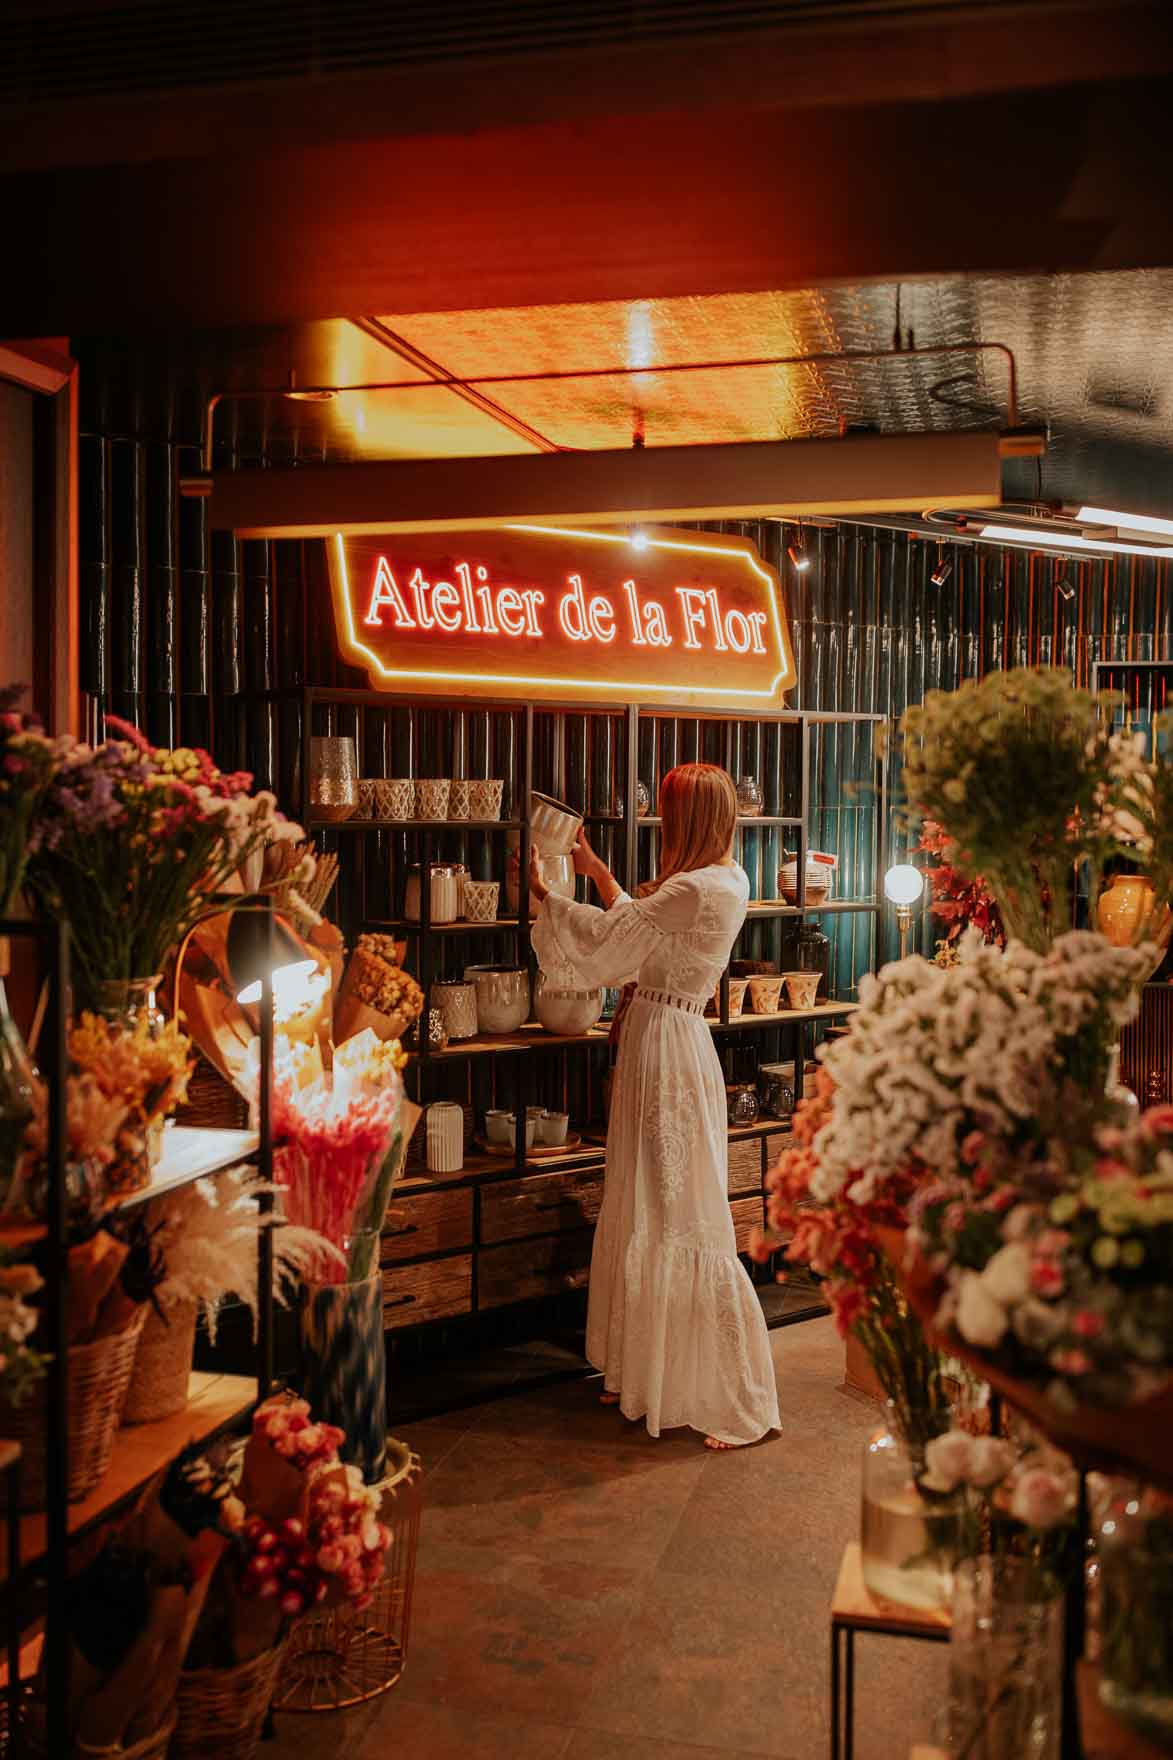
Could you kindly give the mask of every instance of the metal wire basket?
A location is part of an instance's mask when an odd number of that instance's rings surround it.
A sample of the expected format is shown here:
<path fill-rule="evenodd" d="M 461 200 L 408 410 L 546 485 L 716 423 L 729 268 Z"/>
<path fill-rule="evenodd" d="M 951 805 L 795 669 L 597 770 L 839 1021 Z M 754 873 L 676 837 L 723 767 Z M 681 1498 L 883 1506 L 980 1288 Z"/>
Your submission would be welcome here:
<path fill-rule="evenodd" d="M 360 1610 L 346 1606 L 306 1615 L 293 1628 L 273 1704 L 274 1712 L 325 1712 L 347 1708 L 386 1692 L 400 1679 L 406 1661 L 422 1499 L 421 1461 L 403 1442 L 387 1439 L 388 1476 L 382 1481 L 382 1519 L 393 1532 L 382 1575 L 367 1606 Z"/>

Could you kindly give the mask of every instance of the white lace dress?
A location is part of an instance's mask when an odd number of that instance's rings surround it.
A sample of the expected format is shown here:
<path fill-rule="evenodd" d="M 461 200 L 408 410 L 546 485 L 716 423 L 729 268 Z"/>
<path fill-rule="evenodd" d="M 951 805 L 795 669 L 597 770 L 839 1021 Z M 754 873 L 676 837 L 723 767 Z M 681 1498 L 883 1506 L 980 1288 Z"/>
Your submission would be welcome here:
<path fill-rule="evenodd" d="M 645 1417 L 650 1434 L 682 1424 L 732 1444 L 751 1443 L 779 1424 L 776 1384 L 765 1321 L 748 1275 L 738 1259 L 727 1193 L 727 1118 L 723 1071 L 702 1008 L 717 983 L 747 909 L 748 883 L 740 866 L 716 865 L 670 878 L 655 895 L 635 901 L 623 893 L 608 912 L 549 894 L 534 924 L 533 944 L 543 970 L 552 980 L 594 986 L 638 980 L 639 987 L 624 1020 L 611 1097 L 604 1200 L 593 1247 L 586 1352 L 629 1419 Z M 685 1008 L 642 995 L 645 990 L 681 1000 Z"/>

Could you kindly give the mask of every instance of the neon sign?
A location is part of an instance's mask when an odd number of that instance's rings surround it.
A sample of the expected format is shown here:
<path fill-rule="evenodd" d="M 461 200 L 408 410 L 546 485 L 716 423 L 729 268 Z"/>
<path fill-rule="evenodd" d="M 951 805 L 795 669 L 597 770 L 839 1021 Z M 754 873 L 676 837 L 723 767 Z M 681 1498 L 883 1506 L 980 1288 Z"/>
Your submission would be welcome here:
<path fill-rule="evenodd" d="M 373 687 L 403 693 L 554 697 L 577 696 L 746 707 L 776 702 L 795 680 L 779 580 L 750 543 L 736 538 L 656 528 L 636 533 L 513 525 L 479 532 L 335 535 L 329 544 L 336 627 L 344 656 L 367 669 Z"/>

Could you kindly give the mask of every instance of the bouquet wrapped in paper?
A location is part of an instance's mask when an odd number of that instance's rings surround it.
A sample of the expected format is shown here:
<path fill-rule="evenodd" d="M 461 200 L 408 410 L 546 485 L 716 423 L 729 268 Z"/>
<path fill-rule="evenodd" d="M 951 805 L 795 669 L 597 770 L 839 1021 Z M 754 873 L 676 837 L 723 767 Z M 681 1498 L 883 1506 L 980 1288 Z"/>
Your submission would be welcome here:
<path fill-rule="evenodd" d="M 334 1041 L 337 1046 L 368 1028 L 381 1041 L 398 1040 L 423 1011 L 424 999 L 419 986 L 401 965 L 405 944 L 383 934 L 361 934 L 345 971 L 335 1006 Z"/>

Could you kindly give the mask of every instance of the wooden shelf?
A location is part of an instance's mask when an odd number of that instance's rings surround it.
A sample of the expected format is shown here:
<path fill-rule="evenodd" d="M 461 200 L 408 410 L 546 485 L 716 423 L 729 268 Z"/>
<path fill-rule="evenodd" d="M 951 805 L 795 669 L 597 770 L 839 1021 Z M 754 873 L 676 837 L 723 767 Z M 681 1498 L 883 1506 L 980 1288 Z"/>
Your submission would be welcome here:
<path fill-rule="evenodd" d="M 860 1542 L 850 1542 L 844 1550 L 831 1606 L 831 1622 L 860 1630 L 876 1630 L 893 1635 L 946 1637 L 952 1628 L 949 1611 L 910 1606 L 874 1596 L 864 1583 Z"/>
<path fill-rule="evenodd" d="M 512 1033 L 476 1037 L 457 1041 L 440 1050 L 434 1050 L 429 1053 L 431 1059 L 446 1059 L 497 1053 L 516 1054 L 535 1049 L 541 1050 L 552 1049 L 573 1045 L 606 1045 L 609 1031 L 608 1024 L 577 1035 L 560 1035 L 547 1032 L 539 1023 L 531 1022 Z"/>
<path fill-rule="evenodd" d="M 748 1011 L 726 1023 L 712 1017 L 707 1017 L 709 1026 L 718 1031 L 732 1031 L 780 1025 L 812 1020 L 828 1019 L 854 1012 L 859 1006 L 856 1002 L 845 1001 L 817 1004 L 807 1010 L 785 1010 L 772 1013 L 755 1013 Z"/>
<path fill-rule="evenodd" d="M 250 1377 L 192 1372 L 188 1403 L 182 1411 L 158 1422 L 121 1428 L 117 1433 L 111 1465 L 98 1487 L 85 1499 L 67 1506 L 70 1537 L 79 1537 L 135 1495 L 178 1451 L 191 1442 L 206 1440 L 249 1410 L 256 1398 L 256 1382 Z M 42 1511 L 21 1518 L 21 1568 L 25 1568 L 42 1558 L 47 1550 L 47 1517 Z M 7 1580 L 8 1568 L 6 1536 L 0 1535 L 0 1581 Z"/>
<path fill-rule="evenodd" d="M 521 820 L 425 819 L 363 819 L 356 816 L 341 820 L 330 820 L 310 815 L 305 822 L 308 829 L 337 832 L 342 831 L 395 831 L 399 832 L 448 830 L 455 831 L 480 831 L 521 830 Z"/>
<path fill-rule="evenodd" d="M 126 1195 L 119 1206 L 123 1210 L 135 1207 L 201 1178 L 241 1164 L 258 1151 L 259 1135 L 253 1131 L 170 1125 L 164 1131 L 162 1156 L 152 1171 L 150 1185 Z"/>
<path fill-rule="evenodd" d="M 786 827 L 797 828 L 803 824 L 801 817 L 758 814 L 739 815 L 737 819 L 737 826 L 739 830 L 751 829 L 759 827 L 770 828 Z M 661 826 L 662 818 L 657 815 L 643 815 L 638 818 L 637 823 L 643 825 Z"/>
<path fill-rule="evenodd" d="M 440 935 L 491 933 L 495 931 L 516 931 L 521 925 L 518 917 L 497 917 L 489 921 L 479 922 L 462 919 L 451 923 L 428 925 L 428 934 Z M 363 925 L 364 929 L 382 932 L 394 932 L 411 937 L 419 937 L 422 927 L 418 919 L 401 918 L 367 919 Z"/>

